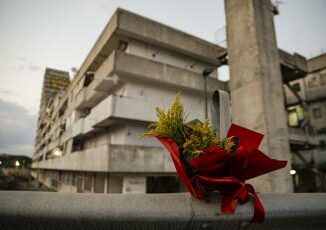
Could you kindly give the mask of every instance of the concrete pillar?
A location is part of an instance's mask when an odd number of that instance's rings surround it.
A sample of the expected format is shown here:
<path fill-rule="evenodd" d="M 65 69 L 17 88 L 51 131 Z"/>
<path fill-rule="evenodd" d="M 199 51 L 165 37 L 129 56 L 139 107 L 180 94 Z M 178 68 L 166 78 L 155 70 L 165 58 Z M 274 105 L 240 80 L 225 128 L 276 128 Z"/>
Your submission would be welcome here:
<path fill-rule="evenodd" d="M 227 26 L 227 41 L 230 72 L 230 86 L 233 122 L 240 125 L 265 134 L 265 137 L 260 149 L 270 157 L 285 160 L 290 160 L 290 156 L 288 132 L 282 87 L 282 83 L 279 58 L 278 53 L 271 5 L 269 0 L 225 0 L 225 6 Z M 289 173 L 290 161 L 287 168 L 254 179 L 248 182 L 253 184 L 257 190 L 261 192 L 284 193 L 292 191 L 292 181 Z"/>

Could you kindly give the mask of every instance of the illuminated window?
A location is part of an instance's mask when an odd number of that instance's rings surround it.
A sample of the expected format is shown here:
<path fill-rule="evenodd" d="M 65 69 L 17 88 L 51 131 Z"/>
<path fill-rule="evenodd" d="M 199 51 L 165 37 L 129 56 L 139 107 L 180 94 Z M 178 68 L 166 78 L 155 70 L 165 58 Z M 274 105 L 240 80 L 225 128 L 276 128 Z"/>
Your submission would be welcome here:
<path fill-rule="evenodd" d="M 291 127 L 295 127 L 299 126 L 298 118 L 297 114 L 295 110 L 292 110 L 288 112 L 288 118 L 289 126 Z"/>
<path fill-rule="evenodd" d="M 288 123 L 290 127 L 299 127 L 302 122 L 306 119 L 307 119 L 307 115 L 306 117 L 305 112 L 302 106 L 298 105 L 297 106 L 293 106 L 288 108 Z"/>

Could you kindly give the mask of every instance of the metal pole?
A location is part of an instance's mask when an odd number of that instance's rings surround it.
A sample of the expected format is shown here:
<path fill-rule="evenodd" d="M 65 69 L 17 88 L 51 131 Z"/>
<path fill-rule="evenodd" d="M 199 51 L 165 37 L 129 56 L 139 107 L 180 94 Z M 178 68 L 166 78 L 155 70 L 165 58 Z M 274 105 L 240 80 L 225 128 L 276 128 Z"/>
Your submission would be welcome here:
<path fill-rule="evenodd" d="M 207 76 L 204 76 L 204 87 L 205 101 L 205 119 L 209 118 L 208 117 L 208 109 L 207 94 Z"/>
<path fill-rule="evenodd" d="M 207 120 L 208 116 L 208 104 L 207 89 L 207 79 L 208 75 L 212 73 L 213 71 L 213 69 L 211 68 L 205 68 L 203 71 L 202 76 L 203 74 L 204 80 L 204 96 L 205 104 L 204 102 L 205 110 L 205 117 Z"/>

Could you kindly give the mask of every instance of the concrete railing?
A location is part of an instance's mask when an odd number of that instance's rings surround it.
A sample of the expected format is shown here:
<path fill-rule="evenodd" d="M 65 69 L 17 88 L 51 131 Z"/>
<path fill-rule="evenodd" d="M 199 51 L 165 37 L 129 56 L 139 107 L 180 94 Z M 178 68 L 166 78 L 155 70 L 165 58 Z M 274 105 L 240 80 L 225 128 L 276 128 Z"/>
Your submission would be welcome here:
<path fill-rule="evenodd" d="M 253 214 L 253 205 L 250 201 L 243 205 L 239 205 L 234 215 L 223 215 L 219 213 L 220 200 L 218 196 L 208 203 L 194 199 L 188 193 L 170 194 L 86 194 L 33 192 L 9 192 L 1 191 L 0 196 L 0 229 L 7 229 L 326 229 L 326 194 L 260 194 L 261 199 L 266 211 L 266 221 L 262 224 L 249 224 L 250 220 Z"/>

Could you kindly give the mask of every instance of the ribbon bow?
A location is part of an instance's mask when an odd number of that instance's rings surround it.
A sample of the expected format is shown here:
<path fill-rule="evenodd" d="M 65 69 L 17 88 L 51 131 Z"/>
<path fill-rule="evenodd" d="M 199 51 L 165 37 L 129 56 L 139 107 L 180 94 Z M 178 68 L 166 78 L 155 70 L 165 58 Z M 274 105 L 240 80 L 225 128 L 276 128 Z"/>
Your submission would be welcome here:
<path fill-rule="evenodd" d="M 180 154 L 180 150 L 177 144 L 172 140 L 163 136 L 156 137 L 170 153 L 177 172 L 181 180 L 191 194 L 198 199 L 203 199 L 206 191 L 219 191 L 223 194 L 221 208 L 221 213 L 234 213 L 238 202 L 242 204 L 249 200 L 250 194 L 254 201 L 254 214 L 252 220 L 253 223 L 263 222 L 265 217 L 265 212 L 262 204 L 252 185 L 244 183 L 247 180 L 272 171 L 285 167 L 288 161 L 273 160 L 257 149 L 263 138 L 262 134 L 253 131 L 237 125 L 231 124 L 227 137 L 236 136 L 239 138 L 239 145 L 235 152 L 229 154 L 223 149 L 214 146 L 207 148 L 205 153 L 193 159 L 190 163 L 192 169 L 196 169 L 193 175 L 188 174 L 189 165 L 182 161 Z"/>

